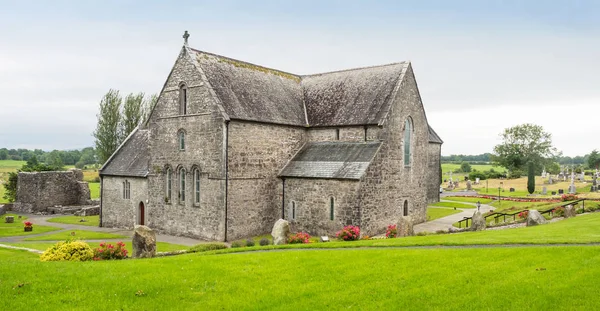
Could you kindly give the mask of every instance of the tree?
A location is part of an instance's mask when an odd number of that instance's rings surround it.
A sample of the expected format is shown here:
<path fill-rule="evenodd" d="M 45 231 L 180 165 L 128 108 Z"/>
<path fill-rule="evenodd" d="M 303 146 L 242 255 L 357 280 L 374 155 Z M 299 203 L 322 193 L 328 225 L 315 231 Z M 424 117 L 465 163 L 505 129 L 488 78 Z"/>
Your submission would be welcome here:
<path fill-rule="evenodd" d="M 156 94 L 152 94 L 149 98 L 144 100 L 143 109 L 143 113 L 142 118 L 143 122 L 147 122 L 150 116 L 150 114 L 155 106 L 158 100 L 158 95 Z"/>
<path fill-rule="evenodd" d="M 471 165 L 467 162 L 462 162 L 461 165 L 461 171 L 465 173 L 467 173 L 471 172 Z"/>
<path fill-rule="evenodd" d="M 596 169 L 600 168 L 600 155 L 598 151 L 594 149 L 588 156 L 587 161 L 588 165 L 590 169 Z"/>
<path fill-rule="evenodd" d="M 501 135 L 503 142 L 494 147 L 494 153 L 492 160 L 499 165 L 503 166 L 512 171 L 524 171 L 528 162 L 533 162 L 535 166 L 542 166 L 551 162 L 560 153 L 552 145 L 551 134 L 544 131 L 543 127 L 535 124 L 524 124 L 505 129 Z"/>
<path fill-rule="evenodd" d="M 529 194 L 533 194 L 533 193 L 535 190 L 535 180 L 534 163 L 531 161 L 529 161 L 528 164 L 527 187 L 527 191 L 528 189 Z"/>
<path fill-rule="evenodd" d="M 121 143 L 119 132 L 120 120 L 121 117 L 120 110 L 122 99 L 118 91 L 110 89 L 104 96 L 100 103 L 100 110 L 97 116 L 98 121 L 96 129 L 93 134 L 95 138 L 95 146 L 98 156 L 100 162 L 103 163 L 108 159 Z"/>
<path fill-rule="evenodd" d="M 0 160 L 4 160 L 8 159 L 8 151 L 5 149 L 0 149 Z"/>
<path fill-rule="evenodd" d="M 123 107 L 123 114 L 121 120 L 122 122 L 121 127 L 120 140 L 123 141 L 144 119 L 144 93 L 139 93 L 134 95 L 133 93 L 126 96 Z"/>

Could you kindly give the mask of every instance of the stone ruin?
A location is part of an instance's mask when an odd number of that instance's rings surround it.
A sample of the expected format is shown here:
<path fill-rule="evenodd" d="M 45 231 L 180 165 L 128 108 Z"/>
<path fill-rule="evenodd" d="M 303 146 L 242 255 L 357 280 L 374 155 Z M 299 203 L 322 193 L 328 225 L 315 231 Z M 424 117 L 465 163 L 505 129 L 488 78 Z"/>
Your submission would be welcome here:
<path fill-rule="evenodd" d="M 85 215 L 97 215 L 99 211 L 98 201 L 94 201 L 90 199 L 90 192 L 88 183 L 83 181 L 83 172 L 77 168 L 67 171 L 25 172 L 19 172 L 18 177 L 16 200 L 12 208 L 13 211 L 29 213 L 53 214 L 60 213 L 74 213 L 84 211 Z"/>

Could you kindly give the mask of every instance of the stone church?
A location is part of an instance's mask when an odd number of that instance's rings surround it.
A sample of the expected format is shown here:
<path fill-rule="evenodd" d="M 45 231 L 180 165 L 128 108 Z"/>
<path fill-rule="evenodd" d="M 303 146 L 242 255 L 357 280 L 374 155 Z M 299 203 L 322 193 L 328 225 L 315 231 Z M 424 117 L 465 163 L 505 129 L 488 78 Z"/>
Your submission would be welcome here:
<path fill-rule="evenodd" d="M 101 169 L 101 227 L 131 228 L 136 224 L 144 224 L 166 234 L 187 236 L 210 240 L 230 240 L 268 233 L 278 218 L 289 220 L 293 231 L 304 231 L 314 235 L 333 235 L 345 225 L 359 225 L 363 234 L 372 235 L 384 232 L 387 225 L 395 223 L 401 215 L 410 215 L 416 223 L 426 221 L 426 203 L 439 200 L 441 139 L 428 124 L 411 64 L 406 62 L 309 75 L 297 75 L 190 48 L 186 39 L 147 122 L 133 131 Z"/>

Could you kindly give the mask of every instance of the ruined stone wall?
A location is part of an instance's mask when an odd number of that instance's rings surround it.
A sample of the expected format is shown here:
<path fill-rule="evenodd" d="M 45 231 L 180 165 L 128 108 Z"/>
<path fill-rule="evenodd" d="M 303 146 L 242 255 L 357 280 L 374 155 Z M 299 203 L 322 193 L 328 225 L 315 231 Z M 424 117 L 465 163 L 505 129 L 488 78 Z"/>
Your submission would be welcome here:
<path fill-rule="evenodd" d="M 427 204 L 432 203 L 439 202 L 440 198 L 439 190 L 441 182 L 441 170 L 440 166 L 441 154 L 441 144 L 436 144 L 430 143 L 428 146 L 428 158 L 427 177 L 426 181 L 427 185 Z"/>
<path fill-rule="evenodd" d="M 46 208 L 58 205 L 81 205 L 90 203 L 90 192 L 87 182 L 82 182 L 82 174 L 80 170 L 73 170 L 69 171 L 29 172 L 19 172 L 18 177 L 15 211 L 28 212 L 45 212 Z"/>
<path fill-rule="evenodd" d="M 300 149 L 305 142 L 306 130 L 301 127 L 295 127 L 239 121 L 231 121 L 229 125 L 229 181 L 228 204 L 228 239 L 233 239 L 267 233 L 271 230 L 274 222 L 281 217 L 281 197 L 280 186 L 281 180 L 277 176 L 279 172 L 285 165 Z"/>
<path fill-rule="evenodd" d="M 340 230 L 345 226 L 350 224 L 359 225 L 360 220 L 358 191 L 359 187 L 359 181 L 353 180 L 315 179 L 291 178 L 287 178 L 285 182 L 285 219 L 290 222 L 292 232 L 307 232 L 313 235 L 325 235 L 334 236 L 336 232 Z M 330 220 L 330 198 L 334 197 L 334 220 Z M 296 204 L 295 220 L 292 216 L 292 201 Z"/>
<path fill-rule="evenodd" d="M 361 142 L 365 141 L 365 126 L 353 126 L 351 127 L 343 127 L 311 128 L 307 129 L 307 140 L 310 142 L 337 141 L 354 142 Z M 377 126 L 367 126 L 366 131 L 366 140 L 369 141 L 377 140 L 381 129 Z M 336 130 L 339 130 L 339 141 L 337 138 Z"/>
<path fill-rule="evenodd" d="M 150 173 L 148 177 L 149 202 L 147 206 L 147 222 L 149 226 L 161 232 L 173 235 L 181 235 L 213 240 L 222 240 L 224 236 L 224 214 L 225 186 L 224 155 L 225 121 L 211 93 L 210 88 L 184 51 L 177 60 L 161 94 L 149 122 L 150 136 Z M 186 115 L 181 115 L 179 108 L 179 86 L 183 83 L 187 86 L 188 106 Z M 194 169 L 201 171 L 200 184 L 200 202 L 196 204 L 194 196 Z M 167 202 L 166 179 L 167 168 L 172 169 L 172 186 L 171 201 Z M 179 200 L 181 167 L 185 169 L 185 200 Z M 185 132 L 185 150 L 180 150 L 178 140 L 178 131 Z"/>
<path fill-rule="evenodd" d="M 146 215 L 145 219 L 148 226 L 148 209 L 145 202 L 148 198 L 148 183 L 146 178 L 124 177 L 104 176 L 102 179 L 102 220 L 101 227 L 133 229 L 135 224 L 139 224 L 140 216 L 140 203 L 144 203 L 144 208 Z M 123 198 L 123 181 L 129 182 L 130 186 L 130 195 L 129 199 Z"/>
<path fill-rule="evenodd" d="M 409 68 L 391 107 L 380 134 L 383 144 L 361 181 L 360 193 L 362 234 L 373 235 L 383 233 L 387 225 L 394 224 L 403 213 L 404 200 L 408 202 L 408 213 L 416 223 L 426 221 L 426 212 L 427 188 L 426 184 L 427 168 L 428 126 L 411 68 Z M 414 130 L 411 149 L 412 158 L 410 166 L 405 166 L 403 157 L 404 129 L 404 123 L 407 117 L 412 117 Z"/>

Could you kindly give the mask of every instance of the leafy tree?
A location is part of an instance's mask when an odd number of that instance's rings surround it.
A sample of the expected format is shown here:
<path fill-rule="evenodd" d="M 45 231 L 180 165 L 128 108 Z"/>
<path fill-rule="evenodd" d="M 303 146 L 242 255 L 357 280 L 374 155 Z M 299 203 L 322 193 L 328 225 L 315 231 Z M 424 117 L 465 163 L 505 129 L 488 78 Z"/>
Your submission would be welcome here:
<path fill-rule="evenodd" d="M 527 189 L 529 193 L 529 194 L 533 194 L 533 193 L 535 190 L 535 180 L 534 163 L 530 161 L 528 162 Z"/>
<path fill-rule="evenodd" d="M 537 166 L 541 166 L 551 162 L 553 158 L 559 154 L 556 148 L 552 146 L 551 134 L 544 131 L 543 127 L 535 124 L 524 124 L 505 129 L 501 135 L 503 142 L 494 147 L 494 153 L 492 160 L 498 164 L 507 168 L 512 171 L 524 171 L 528 162 L 532 162 Z"/>
<path fill-rule="evenodd" d="M 104 96 L 100 103 L 100 110 L 97 116 L 98 121 L 96 129 L 93 134 L 95 138 L 95 146 L 99 160 L 102 164 L 106 161 L 121 143 L 119 132 L 120 120 L 121 117 L 120 110 L 122 99 L 118 91 L 110 89 Z"/>
<path fill-rule="evenodd" d="M 126 95 L 123 107 L 123 114 L 121 118 L 122 123 L 121 126 L 120 140 L 122 141 L 143 121 L 144 113 L 144 93 L 132 94 Z"/>
<path fill-rule="evenodd" d="M 150 116 L 150 114 L 155 106 L 158 100 L 158 95 L 156 94 L 152 94 L 149 98 L 144 100 L 143 114 L 142 117 L 143 122 L 147 122 Z"/>
<path fill-rule="evenodd" d="M 461 165 L 461 171 L 465 173 L 467 173 L 471 172 L 471 165 L 467 162 L 462 162 Z"/>
<path fill-rule="evenodd" d="M 5 149 L 0 149 L 0 160 L 4 160 L 8 159 L 8 151 L 4 148 Z"/>
<path fill-rule="evenodd" d="M 596 169 L 600 168 L 600 155 L 598 151 L 594 149 L 588 156 L 587 159 L 588 167 L 591 169 Z"/>

